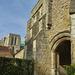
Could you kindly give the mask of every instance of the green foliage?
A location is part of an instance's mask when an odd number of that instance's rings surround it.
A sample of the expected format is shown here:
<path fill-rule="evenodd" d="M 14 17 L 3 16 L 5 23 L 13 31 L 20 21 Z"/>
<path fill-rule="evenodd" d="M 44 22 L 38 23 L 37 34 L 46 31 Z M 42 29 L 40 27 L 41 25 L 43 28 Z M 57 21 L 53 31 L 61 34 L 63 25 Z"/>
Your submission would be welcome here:
<path fill-rule="evenodd" d="M 75 64 L 71 64 L 70 66 L 65 65 L 63 66 L 67 72 L 67 75 L 75 75 Z"/>
<path fill-rule="evenodd" d="M 34 64 L 33 60 L 24 60 L 20 59 L 10 58 L 0 57 L 0 75 L 33 75 L 34 67 L 34 65 L 33 62 Z"/>

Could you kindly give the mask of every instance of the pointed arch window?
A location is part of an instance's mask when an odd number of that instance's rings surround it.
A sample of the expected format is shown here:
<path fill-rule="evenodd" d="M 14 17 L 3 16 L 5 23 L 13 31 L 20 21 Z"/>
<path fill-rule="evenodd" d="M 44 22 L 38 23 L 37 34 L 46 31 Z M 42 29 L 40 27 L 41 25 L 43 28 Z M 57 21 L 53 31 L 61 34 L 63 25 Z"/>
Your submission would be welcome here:
<path fill-rule="evenodd" d="M 12 36 L 11 45 L 13 45 L 13 38 Z"/>
<path fill-rule="evenodd" d="M 16 44 L 16 40 L 17 40 L 15 36 L 15 46 Z"/>

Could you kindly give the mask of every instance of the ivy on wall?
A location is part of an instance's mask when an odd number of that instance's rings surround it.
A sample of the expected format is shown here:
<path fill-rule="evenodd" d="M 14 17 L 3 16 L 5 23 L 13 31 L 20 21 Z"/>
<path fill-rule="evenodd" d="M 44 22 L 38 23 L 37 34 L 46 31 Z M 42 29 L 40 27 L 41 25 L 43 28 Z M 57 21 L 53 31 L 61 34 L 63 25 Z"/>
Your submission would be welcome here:
<path fill-rule="evenodd" d="M 0 57 L 0 75 L 33 75 L 34 71 L 33 73 L 34 69 L 34 64 L 33 60 L 26 60 L 22 59 L 24 60 L 20 59 L 10 58 Z"/>

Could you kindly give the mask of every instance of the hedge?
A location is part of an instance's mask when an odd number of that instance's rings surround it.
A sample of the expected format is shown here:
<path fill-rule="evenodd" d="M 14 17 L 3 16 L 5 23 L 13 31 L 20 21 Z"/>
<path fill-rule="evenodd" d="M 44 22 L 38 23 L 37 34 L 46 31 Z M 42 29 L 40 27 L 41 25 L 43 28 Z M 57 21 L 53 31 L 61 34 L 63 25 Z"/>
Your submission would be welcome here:
<path fill-rule="evenodd" d="M 0 75 L 33 75 L 34 74 L 33 70 L 34 72 L 34 61 L 32 60 L 26 60 L 22 59 L 24 60 L 20 59 L 10 58 L 0 57 Z"/>
<path fill-rule="evenodd" d="M 75 64 L 71 64 L 70 66 L 65 65 L 63 66 L 67 72 L 67 75 L 75 75 Z"/>

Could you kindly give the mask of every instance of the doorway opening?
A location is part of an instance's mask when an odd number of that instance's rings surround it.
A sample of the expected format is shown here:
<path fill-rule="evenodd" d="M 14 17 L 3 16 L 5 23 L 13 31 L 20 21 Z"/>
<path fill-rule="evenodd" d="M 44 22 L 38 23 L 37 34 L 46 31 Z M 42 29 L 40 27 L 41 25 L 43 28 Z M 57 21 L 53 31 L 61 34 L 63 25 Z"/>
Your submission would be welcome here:
<path fill-rule="evenodd" d="M 71 44 L 70 40 L 64 40 L 66 41 L 62 41 L 57 47 L 55 51 L 56 55 L 56 65 L 58 65 L 58 64 L 62 66 L 63 65 L 70 65 L 71 63 Z"/>

